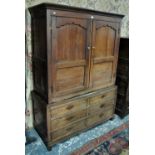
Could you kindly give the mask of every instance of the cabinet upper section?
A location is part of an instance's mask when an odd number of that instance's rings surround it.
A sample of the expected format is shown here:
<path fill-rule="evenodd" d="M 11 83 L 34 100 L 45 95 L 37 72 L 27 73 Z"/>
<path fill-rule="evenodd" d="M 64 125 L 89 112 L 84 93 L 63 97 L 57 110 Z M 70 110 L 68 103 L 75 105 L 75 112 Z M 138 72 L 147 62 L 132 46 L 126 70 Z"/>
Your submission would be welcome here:
<path fill-rule="evenodd" d="M 114 85 L 115 81 L 119 43 L 119 36 L 121 17 L 122 19 L 123 15 L 112 14 L 96 11 L 58 5 L 48 4 L 41 4 L 30 9 L 32 16 L 32 32 L 33 54 L 34 89 L 39 93 L 46 97 L 49 103 L 57 101 L 66 98 L 66 99 L 84 93 L 99 89 L 108 87 Z"/>

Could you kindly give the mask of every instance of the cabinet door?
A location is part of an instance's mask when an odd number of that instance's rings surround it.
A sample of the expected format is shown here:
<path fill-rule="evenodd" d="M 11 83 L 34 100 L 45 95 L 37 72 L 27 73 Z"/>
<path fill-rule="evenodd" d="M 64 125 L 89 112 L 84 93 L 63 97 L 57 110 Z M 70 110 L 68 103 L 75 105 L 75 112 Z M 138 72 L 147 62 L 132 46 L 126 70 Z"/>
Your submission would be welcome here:
<path fill-rule="evenodd" d="M 107 87 L 113 85 L 115 81 L 116 69 L 117 60 L 118 54 L 118 44 L 119 40 L 118 35 L 118 27 L 119 27 L 118 23 L 112 23 L 100 20 L 94 20 L 93 23 L 93 28 L 92 47 L 91 67 L 91 76 L 90 85 L 94 88 L 102 88 Z"/>
<path fill-rule="evenodd" d="M 90 23 L 89 19 L 85 18 L 83 17 L 85 16 L 80 17 L 80 15 L 75 13 L 69 13 L 65 12 L 65 13 L 58 12 L 56 15 L 51 17 L 52 18 L 51 23 L 51 42 L 52 42 L 50 62 L 52 60 L 50 68 L 51 76 L 50 74 L 51 90 L 52 97 L 55 97 L 72 93 L 78 92 L 78 91 L 86 89 L 88 87 L 89 71 L 89 59 L 88 61 L 89 55 L 87 47 L 88 45 L 89 47 Z"/>

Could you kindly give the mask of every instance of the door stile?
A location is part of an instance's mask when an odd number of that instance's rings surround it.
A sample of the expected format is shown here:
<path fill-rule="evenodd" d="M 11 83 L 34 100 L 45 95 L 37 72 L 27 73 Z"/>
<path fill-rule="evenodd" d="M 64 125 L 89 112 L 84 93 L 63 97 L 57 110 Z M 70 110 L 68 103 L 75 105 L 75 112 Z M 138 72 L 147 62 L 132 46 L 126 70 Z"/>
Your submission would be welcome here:
<path fill-rule="evenodd" d="M 88 26 L 87 37 L 87 41 L 86 54 L 87 64 L 86 68 L 87 66 L 86 77 L 86 87 L 89 88 L 90 88 L 90 79 L 91 65 L 91 57 L 92 47 L 91 49 L 92 45 L 91 47 L 92 41 L 92 21 L 90 18 L 88 21 Z"/>
<path fill-rule="evenodd" d="M 51 50 L 52 48 L 51 52 L 52 54 L 51 59 L 52 61 L 50 69 L 51 73 L 51 77 L 49 77 L 51 80 L 51 92 L 53 97 L 55 96 L 56 90 L 55 92 L 56 85 L 55 81 L 56 81 L 56 60 L 55 61 L 56 55 L 55 57 L 56 53 L 55 52 L 57 47 L 55 46 L 57 46 L 56 39 L 57 34 L 56 34 L 57 32 L 55 31 L 56 27 L 56 16 L 51 16 L 52 19 L 51 20 L 52 24 L 51 35 L 52 36 L 51 41 L 51 47 L 52 45 Z"/>
<path fill-rule="evenodd" d="M 115 44 L 114 50 L 114 54 L 113 69 L 112 78 L 112 82 L 115 83 L 116 77 L 117 65 L 118 59 L 119 49 L 120 35 L 120 31 L 119 26 L 120 28 L 120 23 L 117 23 L 115 28 L 116 28 Z"/>
<path fill-rule="evenodd" d="M 93 86 L 93 81 L 92 77 L 93 73 L 93 67 L 94 57 L 94 53 L 95 47 L 94 49 L 95 39 L 95 23 L 93 19 L 90 21 L 92 21 L 91 24 L 91 40 L 90 55 L 90 64 L 89 79 L 89 88 L 92 88 Z"/>

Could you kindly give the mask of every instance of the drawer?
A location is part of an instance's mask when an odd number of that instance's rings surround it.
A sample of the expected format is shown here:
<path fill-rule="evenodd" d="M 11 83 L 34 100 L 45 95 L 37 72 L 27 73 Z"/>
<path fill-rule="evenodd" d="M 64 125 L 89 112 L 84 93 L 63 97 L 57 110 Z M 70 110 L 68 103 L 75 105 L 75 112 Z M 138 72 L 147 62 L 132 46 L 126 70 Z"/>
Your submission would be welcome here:
<path fill-rule="evenodd" d="M 90 106 L 94 106 L 92 105 L 96 106 L 94 105 L 102 103 L 105 101 L 109 99 L 113 99 L 116 98 L 116 89 L 110 91 L 109 92 L 103 93 L 99 95 L 92 97 L 91 96 L 89 103 L 90 101 Z"/>
<path fill-rule="evenodd" d="M 74 122 L 84 118 L 87 116 L 87 110 L 85 109 L 86 110 L 82 110 L 74 113 L 70 113 L 67 115 L 57 119 L 51 120 L 50 125 L 50 131 L 54 131 L 58 129 L 64 128 L 64 126 L 67 126 L 73 123 Z"/>
<path fill-rule="evenodd" d="M 86 128 L 86 120 L 81 120 L 83 121 L 79 121 L 69 126 L 63 128 L 63 129 L 55 131 L 56 132 L 51 132 L 50 137 L 53 142 L 59 140 L 60 140 L 68 136 L 73 135 L 71 134 L 78 132 L 76 131 L 80 131 Z"/>
<path fill-rule="evenodd" d="M 99 100 L 97 103 L 96 100 L 90 100 L 90 102 L 88 112 L 90 114 L 94 113 L 96 111 L 100 111 L 100 110 L 104 111 L 108 108 L 113 107 L 115 104 L 115 99 L 111 99 L 109 100 L 103 101 L 99 99 Z"/>
<path fill-rule="evenodd" d="M 82 100 L 77 100 L 70 102 L 61 104 L 61 105 L 52 106 L 50 109 L 50 114 L 52 118 L 52 119 L 62 117 L 60 116 L 67 115 L 69 113 L 71 113 L 83 110 L 87 108 L 87 104 L 88 100 L 86 99 L 80 99 Z"/>
<path fill-rule="evenodd" d="M 88 120 L 86 122 L 88 127 L 98 123 L 102 121 L 104 121 L 112 117 L 114 112 L 114 106 L 112 106 L 110 107 L 104 111 L 101 111 L 93 114 L 93 115 L 86 119 Z"/>

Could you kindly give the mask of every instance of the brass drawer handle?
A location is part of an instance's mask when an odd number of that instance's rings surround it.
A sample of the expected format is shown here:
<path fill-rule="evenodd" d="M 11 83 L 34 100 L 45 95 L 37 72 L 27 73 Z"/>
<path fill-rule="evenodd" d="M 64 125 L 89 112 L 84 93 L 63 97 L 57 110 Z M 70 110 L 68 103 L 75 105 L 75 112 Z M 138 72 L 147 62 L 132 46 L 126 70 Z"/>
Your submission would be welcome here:
<path fill-rule="evenodd" d="M 73 105 L 68 105 L 70 106 L 66 107 L 66 109 L 70 110 L 71 109 L 75 106 Z"/>
<path fill-rule="evenodd" d="M 68 121 L 69 121 L 73 119 L 74 117 L 75 116 L 71 116 L 65 119 Z"/>
<path fill-rule="evenodd" d="M 101 98 L 105 98 L 106 96 L 106 94 L 105 94 L 101 96 Z"/>
<path fill-rule="evenodd" d="M 104 113 L 101 113 L 99 116 L 100 118 L 104 116 Z"/>

